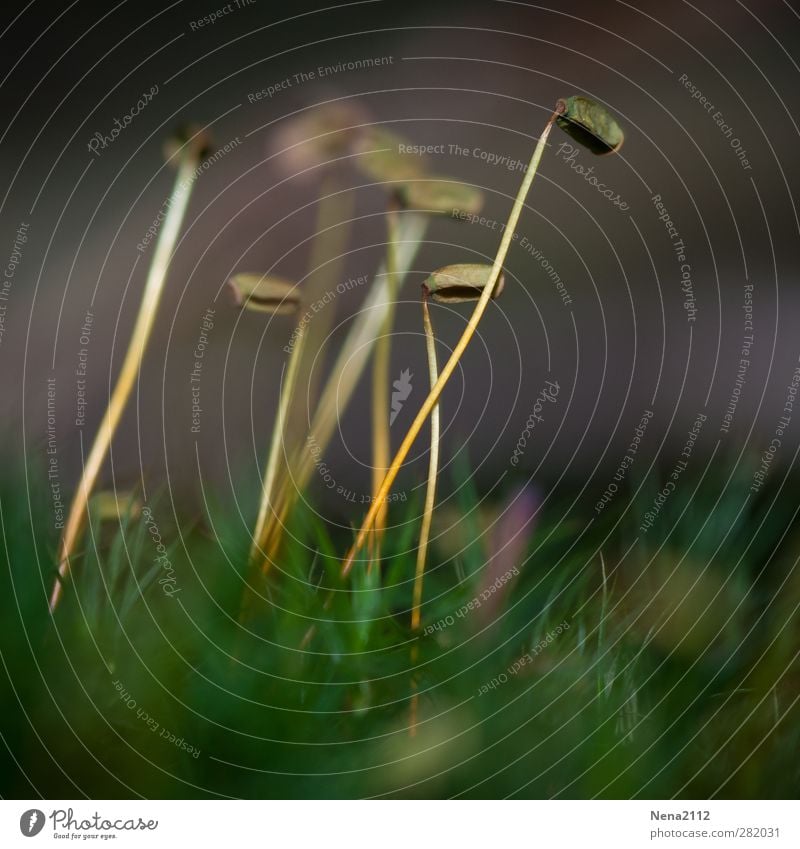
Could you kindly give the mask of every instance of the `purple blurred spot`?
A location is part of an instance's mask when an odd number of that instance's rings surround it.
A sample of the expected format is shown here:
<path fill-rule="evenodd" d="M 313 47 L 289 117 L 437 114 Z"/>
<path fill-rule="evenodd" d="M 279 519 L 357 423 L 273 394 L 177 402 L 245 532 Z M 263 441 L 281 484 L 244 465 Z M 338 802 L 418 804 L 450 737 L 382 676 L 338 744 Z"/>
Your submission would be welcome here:
<path fill-rule="evenodd" d="M 476 612 L 478 626 L 482 628 L 497 620 L 505 609 L 509 592 L 520 571 L 538 520 L 537 514 L 542 502 L 541 494 L 534 485 L 526 484 L 514 492 L 500 511 L 489 532 L 488 558 L 478 587 L 477 596 L 481 603 Z"/>

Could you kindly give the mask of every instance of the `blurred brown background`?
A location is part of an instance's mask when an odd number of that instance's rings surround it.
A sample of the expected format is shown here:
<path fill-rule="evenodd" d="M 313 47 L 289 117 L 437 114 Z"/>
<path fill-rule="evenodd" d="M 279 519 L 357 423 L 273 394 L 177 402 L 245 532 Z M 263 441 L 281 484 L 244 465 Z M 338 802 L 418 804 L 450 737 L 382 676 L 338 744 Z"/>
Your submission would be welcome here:
<path fill-rule="evenodd" d="M 298 279 L 307 273 L 319 181 L 294 175 L 286 156 L 273 156 L 275 135 L 297 111 L 334 98 L 357 99 L 372 120 L 420 144 L 445 146 L 430 157 L 432 169 L 484 188 L 486 218 L 504 222 L 522 173 L 487 161 L 483 154 L 525 162 L 556 98 L 581 91 L 607 104 L 627 131 L 621 155 L 597 159 L 584 150 L 571 163 L 560 145 L 570 139 L 555 133 L 519 228 L 563 280 L 571 302 L 566 306 L 542 263 L 516 244 L 509 257 L 509 283 L 443 398 L 446 462 L 465 446 L 481 486 L 488 489 L 504 474 L 534 476 L 545 485 L 569 486 L 591 505 L 600 497 L 646 409 L 655 411 L 634 467 L 641 476 L 653 462 L 670 471 L 699 412 L 707 415 L 692 462 L 698 475 L 710 461 L 735 465 L 769 446 L 800 351 L 796 329 L 798 264 L 797 155 L 798 13 L 789 3 L 455 2 L 365 2 L 318 8 L 253 0 L 197 25 L 221 6 L 208 3 L 43 4 L 7 9 L 3 43 L 2 263 L 14 262 L 0 351 L 5 449 L 42 465 L 47 431 L 46 380 L 57 379 L 56 431 L 61 471 L 67 489 L 81 466 L 81 430 L 74 425 L 77 362 L 86 311 L 95 314 L 87 362 L 87 406 L 82 450 L 87 451 L 128 339 L 152 251 L 136 250 L 171 189 L 160 146 L 171 127 L 186 120 L 211 125 L 218 144 L 240 141 L 199 178 L 136 399 L 123 422 L 104 481 L 125 487 L 141 479 L 157 489 L 167 478 L 176 500 L 190 511 L 201 502 L 199 482 L 235 497 L 254 492 L 274 413 L 289 324 L 238 314 L 220 288 L 231 272 L 270 270 Z M 440 219 L 433 223 L 406 286 L 397 322 L 392 375 L 410 368 L 414 390 L 392 429 L 397 440 L 424 396 L 426 373 L 418 300 L 419 282 L 441 264 L 493 257 L 500 235 L 489 227 Z M 385 195 L 345 166 L 336 172 L 355 199 L 344 278 L 374 275 L 383 254 Z M 369 484 L 368 379 L 364 381 L 326 458 L 337 481 L 362 493 Z M 559 381 L 561 396 L 532 436 L 518 471 L 508 461 L 546 379 Z M 203 313 L 217 310 L 203 365 L 201 433 L 192 433 L 190 379 Z M 753 345 L 730 432 L 719 430 L 737 381 L 744 330 L 744 286 L 753 284 Z M 659 194 L 685 245 L 697 313 L 689 322 L 674 245 L 652 201 Z M 366 291 L 362 285 L 335 300 L 337 323 L 320 363 L 336 351 Z M 159 93 L 97 156 L 86 147 L 96 133 L 107 134 L 153 85 Z M 433 314 L 443 351 L 455 341 L 468 314 L 467 306 Z M 578 161 L 629 205 L 621 210 L 570 165 Z M 800 419 L 786 431 L 775 465 L 793 462 Z M 354 521 L 353 506 L 331 498 L 316 484 L 335 516 Z M 294 76 L 334 65 L 328 75 L 301 83 Z M 378 66 L 348 70 L 345 63 L 380 57 Z M 292 82 L 268 98 L 253 95 L 288 78 Z M 412 486 L 423 476 L 423 462 L 403 478 Z M 24 245 L 15 235 L 28 224 Z"/>

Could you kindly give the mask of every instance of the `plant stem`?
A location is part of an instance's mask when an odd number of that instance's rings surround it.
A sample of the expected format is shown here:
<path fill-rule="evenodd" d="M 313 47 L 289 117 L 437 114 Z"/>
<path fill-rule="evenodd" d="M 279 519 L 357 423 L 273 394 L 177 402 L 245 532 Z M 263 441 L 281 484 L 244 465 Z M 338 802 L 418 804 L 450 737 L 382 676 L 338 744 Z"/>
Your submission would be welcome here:
<path fill-rule="evenodd" d="M 373 460 L 372 466 L 373 490 L 377 489 L 388 468 L 390 460 L 389 408 L 390 404 L 389 391 L 391 360 L 391 332 L 393 324 L 398 291 L 397 276 L 397 211 L 392 205 L 387 212 L 387 240 L 386 273 L 388 285 L 388 303 L 385 316 L 376 343 L 373 365 L 372 406 Z M 387 510 L 387 504 L 383 503 L 376 516 L 374 529 L 372 559 L 379 560 L 381 539 L 385 529 Z"/>
<path fill-rule="evenodd" d="M 418 548 L 412 606 L 411 625 L 412 632 L 417 639 L 421 621 L 421 613 L 424 573 L 436 492 L 439 454 L 440 420 L 440 409 L 437 401 L 431 413 L 431 442 L 427 488 Z M 428 291 L 423 287 L 423 322 L 425 334 L 430 386 L 434 387 L 438 378 L 438 371 L 435 347 L 435 338 L 428 307 Z M 415 679 L 412 671 L 412 693 L 410 715 L 410 735 L 414 737 L 416 730 L 419 698 Z M 419 654 L 418 642 L 414 642 L 411 652 L 412 667 L 416 666 Z"/>
<path fill-rule="evenodd" d="M 386 498 L 403 462 L 421 429 L 433 409 L 471 339 L 488 305 L 511 243 L 525 200 L 536 173 L 554 122 L 559 113 L 558 109 L 550 117 L 538 141 L 505 227 L 499 248 L 494 261 L 490 277 L 463 333 L 434 386 L 427 397 L 403 440 L 381 485 L 374 494 L 370 508 L 354 543 L 343 562 L 342 577 L 346 576 L 352 568 L 355 557 L 363 545 L 368 532 L 374 521 L 382 500 Z"/>
<path fill-rule="evenodd" d="M 63 591 L 63 585 L 70 572 L 70 560 L 85 523 L 89 499 L 130 395 L 136 383 L 146 346 L 152 331 L 166 279 L 194 182 L 193 173 L 198 164 L 198 156 L 192 152 L 183 155 L 168 203 L 168 208 L 156 246 L 144 290 L 137 318 L 118 379 L 83 470 L 60 542 L 57 578 L 51 594 L 49 606 L 51 613 L 55 610 Z"/>
<path fill-rule="evenodd" d="M 433 408 L 431 415 L 431 441 L 427 487 L 417 555 L 411 622 L 412 631 L 417 631 L 420 627 L 423 580 L 433 512 L 435 501 L 439 457 L 440 411 L 438 401 Z M 435 346 L 435 338 L 427 302 L 427 291 L 423 289 L 423 321 L 425 333 L 429 375 L 431 389 L 435 386 L 438 379 L 438 371 Z"/>
<path fill-rule="evenodd" d="M 259 557 L 264 557 L 263 547 L 267 536 L 267 522 L 275 515 L 274 502 L 275 483 L 284 448 L 287 415 L 293 396 L 303 352 L 305 336 L 305 329 L 302 320 L 296 329 L 292 351 L 289 358 L 285 379 L 282 386 L 275 423 L 273 427 L 269 453 L 263 480 L 260 508 L 254 531 L 249 560 L 251 564 L 256 563 Z M 265 567 L 270 560 L 264 560 Z"/>

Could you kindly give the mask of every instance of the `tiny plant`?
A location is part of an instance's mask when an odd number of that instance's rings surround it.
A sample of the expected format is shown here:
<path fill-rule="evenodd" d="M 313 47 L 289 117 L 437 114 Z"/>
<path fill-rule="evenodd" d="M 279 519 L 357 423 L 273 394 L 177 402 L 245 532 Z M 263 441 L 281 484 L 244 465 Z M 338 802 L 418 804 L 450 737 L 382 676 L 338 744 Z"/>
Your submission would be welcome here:
<path fill-rule="evenodd" d="M 281 392 L 262 484 L 259 510 L 254 530 L 249 560 L 251 565 L 262 559 L 265 571 L 271 561 L 264 553 L 268 523 L 275 510 L 276 484 L 286 431 L 287 416 L 294 392 L 303 351 L 305 335 L 305 324 L 302 319 L 298 323 L 292 336 L 292 344 Z M 282 278 L 248 273 L 241 273 L 230 278 L 229 283 L 237 305 L 248 310 L 271 315 L 296 315 L 303 306 L 297 285 Z"/>
<path fill-rule="evenodd" d="M 422 288 L 423 327 L 425 336 L 430 386 L 432 390 L 438 379 L 438 370 L 435 346 L 435 336 L 428 305 L 429 298 L 441 303 L 459 303 L 477 299 L 491 278 L 492 266 L 477 264 L 460 264 L 440 269 L 428 278 Z M 421 624 L 424 573 L 435 501 L 439 458 L 440 420 L 439 402 L 434 405 L 431 415 L 431 441 L 426 492 L 417 553 L 411 617 L 411 631 L 418 637 Z M 410 733 L 415 734 L 418 705 L 418 695 L 415 682 L 412 682 Z M 499 296 L 504 286 L 504 277 L 502 273 L 494 288 L 493 297 Z M 418 641 L 412 644 L 412 667 L 418 658 Z"/>
<path fill-rule="evenodd" d="M 443 268 L 431 275 L 423 285 L 422 294 L 423 322 L 431 390 L 438 382 L 438 369 L 435 350 L 435 337 L 428 306 L 428 298 L 440 303 L 451 304 L 478 300 L 491 279 L 492 267 L 484 264 L 458 264 Z M 418 548 L 412 611 L 412 631 L 419 629 L 423 578 L 428 547 L 438 471 L 439 443 L 439 402 L 434 405 L 431 415 L 431 442 L 428 477 L 424 509 Z M 493 290 L 492 298 L 496 298 L 503 292 L 505 276 L 501 273 Z"/>
<path fill-rule="evenodd" d="M 73 498 L 60 542 L 56 581 L 50 597 L 50 611 L 54 611 L 61 597 L 64 583 L 70 572 L 71 560 L 86 522 L 88 503 L 130 395 L 135 386 L 148 341 L 153 328 L 170 266 L 194 183 L 194 172 L 211 151 L 209 139 L 201 129 L 188 128 L 179 132 L 165 145 L 165 154 L 170 164 L 178 166 L 176 177 L 149 271 L 136 321 L 119 376 L 83 470 L 82 475 Z"/>

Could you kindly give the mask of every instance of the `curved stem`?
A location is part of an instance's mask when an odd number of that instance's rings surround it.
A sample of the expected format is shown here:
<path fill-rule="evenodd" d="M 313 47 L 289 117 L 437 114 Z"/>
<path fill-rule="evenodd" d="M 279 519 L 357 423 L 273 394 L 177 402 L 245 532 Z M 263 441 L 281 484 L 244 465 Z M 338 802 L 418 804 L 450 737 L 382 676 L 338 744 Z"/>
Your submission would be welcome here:
<path fill-rule="evenodd" d="M 49 606 L 51 613 L 55 610 L 63 591 L 63 585 L 70 572 L 70 559 L 85 524 L 89 499 L 130 395 L 136 383 L 146 346 L 152 331 L 166 279 L 194 182 L 194 171 L 199 163 L 196 155 L 185 155 L 180 165 L 151 264 L 136 321 L 118 379 L 86 462 L 72 502 L 59 547 L 58 575 L 50 598 Z"/>
<path fill-rule="evenodd" d="M 498 251 L 494 261 L 489 279 L 463 333 L 434 386 L 427 397 L 403 440 L 381 485 L 375 493 L 370 508 L 354 543 L 343 562 L 342 577 L 346 576 L 352 568 L 355 557 L 364 544 L 369 529 L 373 524 L 382 500 L 386 498 L 403 462 L 426 420 L 430 414 L 473 336 L 490 300 L 509 248 L 527 195 L 537 170 L 555 119 L 560 114 L 558 110 L 552 114 L 540 136 L 506 224 Z"/>
<path fill-rule="evenodd" d="M 435 500 L 439 457 L 440 411 L 438 401 L 433 408 L 431 415 L 431 441 L 427 487 L 417 555 L 411 622 L 412 631 L 417 631 L 420 625 L 423 582 L 424 572 Z M 425 333 L 430 385 L 434 387 L 438 379 L 438 370 L 436 357 L 434 332 L 430 318 L 427 300 L 427 290 L 423 290 L 423 321 Z"/>
<path fill-rule="evenodd" d="M 440 417 L 439 403 L 435 404 L 431 414 L 431 442 L 427 488 L 417 555 L 412 607 L 411 628 L 414 635 L 418 640 L 418 633 L 421 622 L 421 613 L 424 572 L 435 500 L 439 457 Z M 428 307 L 428 290 L 423 287 L 423 322 L 425 334 L 430 386 L 434 387 L 438 378 L 438 370 L 435 347 L 435 338 Z M 410 714 L 410 735 L 414 736 L 416 731 L 419 697 L 415 678 L 412 671 L 412 692 Z M 418 642 L 414 642 L 411 652 L 412 667 L 416 666 L 419 654 Z"/>
<path fill-rule="evenodd" d="M 388 301 L 386 313 L 377 339 L 373 364 L 372 400 L 373 467 L 372 471 L 373 491 L 378 488 L 389 466 L 391 448 L 388 419 L 390 403 L 389 392 L 391 360 L 391 335 L 399 286 L 397 279 L 397 211 L 391 206 L 387 213 L 387 239 L 386 272 L 388 287 Z M 372 560 L 380 559 L 380 544 L 385 528 L 387 506 L 385 502 L 377 512 L 374 529 Z"/>

